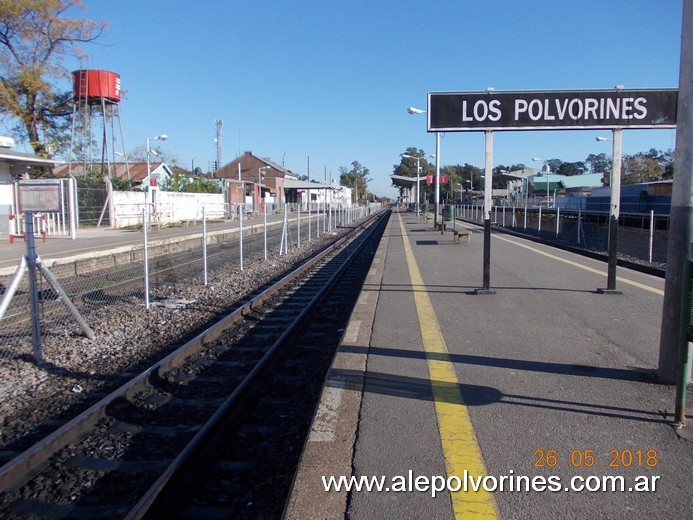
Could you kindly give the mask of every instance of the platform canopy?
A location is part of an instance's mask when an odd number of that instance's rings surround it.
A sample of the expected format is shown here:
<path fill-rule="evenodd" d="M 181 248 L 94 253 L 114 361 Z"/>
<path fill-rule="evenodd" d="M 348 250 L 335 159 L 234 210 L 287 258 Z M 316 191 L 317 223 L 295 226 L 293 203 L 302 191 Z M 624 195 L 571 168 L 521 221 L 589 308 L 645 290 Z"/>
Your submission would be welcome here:
<path fill-rule="evenodd" d="M 408 188 L 410 189 L 417 183 L 417 177 L 410 177 L 394 175 L 391 175 L 391 181 L 393 186 L 401 188 Z M 419 175 L 418 180 L 425 182 L 427 177 Z"/>
<path fill-rule="evenodd" d="M 284 181 L 284 185 L 285 189 L 310 190 L 315 190 L 334 189 L 334 187 L 327 184 L 325 184 L 307 181 L 302 181 L 291 179 L 286 178 Z"/>

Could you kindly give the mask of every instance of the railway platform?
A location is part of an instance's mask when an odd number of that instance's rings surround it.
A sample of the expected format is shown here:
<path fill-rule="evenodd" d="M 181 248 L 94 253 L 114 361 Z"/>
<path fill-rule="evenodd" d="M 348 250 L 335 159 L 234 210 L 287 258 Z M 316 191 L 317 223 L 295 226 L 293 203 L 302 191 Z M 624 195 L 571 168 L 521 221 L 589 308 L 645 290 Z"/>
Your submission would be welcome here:
<path fill-rule="evenodd" d="M 488 518 L 517 519 L 554 518 L 693 518 L 693 442 L 672 426 L 675 388 L 655 381 L 665 280 L 619 267 L 617 285 L 621 295 L 599 293 L 608 280 L 605 263 L 494 231 L 491 243 L 490 283 L 496 294 L 478 294 L 483 275 L 482 229 L 458 222 L 443 231 L 433 229 L 433 224 L 407 212 L 393 212 L 325 383 L 285 513 L 286 519 L 327 518 L 373 519 Z M 453 228 L 471 231 L 470 243 L 454 240 Z"/>
<path fill-rule="evenodd" d="M 87 256 L 116 250 L 120 248 L 129 250 L 143 244 L 143 231 L 138 228 L 113 229 L 109 227 L 85 227 L 77 230 L 75 239 L 65 236 L 47 236 L 45 240 L 38 234 L 35 240 L 37 253 L 45 260 L 61 259 Z M 202 236 L 203 226 L 201 220 L 187 225 L 153 228 L 148 233 L 148 240 L 152 243 L 180 240 L 195 235 Z M 0 245 L 0 273 L 11 273 L 26 251 L 26 242 L 20 238 L 16 238 L 11 244 L 8 240 Z M 239 222 L 235 221 L 211 221 L 207 223 L 207 233 L 212 234 L 238 230 Z M 256 215 L 243 219 L 244 232 L 258 233 L 264 225 L 263 217 Z M 267 215 L 267 224 L 277 226 L 284 217 L 280 214 Z"/>

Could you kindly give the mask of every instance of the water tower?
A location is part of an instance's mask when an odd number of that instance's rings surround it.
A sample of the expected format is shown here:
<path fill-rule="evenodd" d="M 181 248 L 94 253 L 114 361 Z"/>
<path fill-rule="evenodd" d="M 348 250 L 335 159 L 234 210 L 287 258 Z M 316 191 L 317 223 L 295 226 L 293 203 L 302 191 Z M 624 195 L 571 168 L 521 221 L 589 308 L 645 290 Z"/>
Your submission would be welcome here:
<path fill-rule="evenodd" d="M 90 168 L 99 168 L 101 175 L 113 176 L 115 171 L 116 154 L 121 155 L 126 166 L 127 178 L 131 179 L 124 146 L 119 106 L 121 95 L 120 75 L 111 71 L 82 69 L 72 72 L 73 80 L 73 111 L 69 166 L 70 174 L 73 174 L 73 165 L 81 164 L 83 169 L 74 167 L 75 174 L 82 175 Z M 118 124 L 119 140 L 122 150 L 116 151 L 116 138 L 115 125 L 116 119 Z M 100 129 L 100 143 L 97 139 L 97 133 Z"/>

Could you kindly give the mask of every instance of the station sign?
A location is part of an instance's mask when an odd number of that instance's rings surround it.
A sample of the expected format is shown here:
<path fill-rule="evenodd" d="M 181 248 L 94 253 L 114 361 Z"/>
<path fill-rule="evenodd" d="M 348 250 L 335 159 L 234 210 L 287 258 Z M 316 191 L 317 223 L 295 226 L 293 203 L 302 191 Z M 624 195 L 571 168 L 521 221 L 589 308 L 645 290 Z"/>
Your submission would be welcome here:
<path fill-rule="evenodd" d="M 61 179 L 44 179 L 31 180 L 22 180 L 17 183 L 18 191 L 18 209 L 22 214 L 24 211 L 43 212 L 61 212 L 63 195 Z"/>
<path fill-rule="evenodd" d="M 442 92 L 428 94 L 428 132 L 500 130 L 521 130 L 647 128 L 676 128 L 678 89 L 605 89 L 601 90 L 508 91 Z"/>

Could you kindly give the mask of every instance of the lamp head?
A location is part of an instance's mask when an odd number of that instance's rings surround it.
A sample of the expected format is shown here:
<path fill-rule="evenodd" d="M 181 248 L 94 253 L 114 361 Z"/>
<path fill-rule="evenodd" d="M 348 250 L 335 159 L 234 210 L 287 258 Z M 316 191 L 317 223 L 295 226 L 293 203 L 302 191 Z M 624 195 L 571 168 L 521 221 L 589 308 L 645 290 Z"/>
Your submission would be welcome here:
<path fill-rule="evenodd" d="M 407 112 L 410 114 L 424 114 L 427 112 L 423 110 L 412 106 L 410 106 L 409 108 L 408 106 Z"/>

